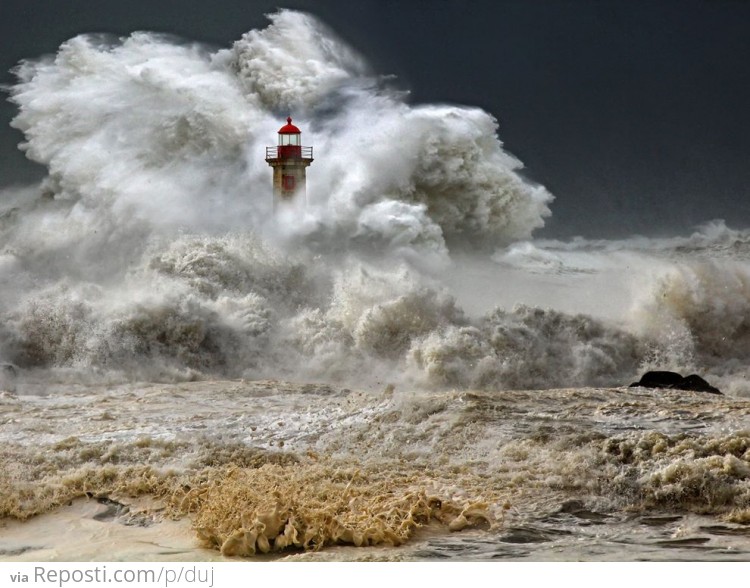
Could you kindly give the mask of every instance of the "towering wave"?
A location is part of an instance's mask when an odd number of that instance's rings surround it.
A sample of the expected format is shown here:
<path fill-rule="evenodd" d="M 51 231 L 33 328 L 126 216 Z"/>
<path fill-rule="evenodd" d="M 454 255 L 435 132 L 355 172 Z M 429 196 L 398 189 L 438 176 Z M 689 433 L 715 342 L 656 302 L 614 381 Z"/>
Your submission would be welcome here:
<path fill-rule="evenodd" d="M 444 105 L 412 105 L 381 83 L 361 56 L 310 15 L 284 10 L 271 15 L 268 28 L 247 33 L 231 47 L 219 51 L 150 32 L 119 39 L 87 34 L 65 42 L 55 56 L 20 63 L 10 97 L 20 110 L 12 124 L 26 135 L 22 150 L 49 171 L 40 187 L 3 192 L 0 216 L 0 359 L 31 369 L 67 368 L 116 378 L 285 377 L 379 384 L 387 380 L 426 386 L 531 387 L 620 383 L 650 362 L 720 367 L 716 356 L 745 359 L 735 351 L 748 338 L 745 322 L 733 320 L 748 309 L 747 267 L 679 266 L 662 259 L 647 284 L 635 308 L 608 322 L 580 313 L 524 305 L 470 312 L 447 289 L 445 277 L 456 269 L 452 254 L 481 255 L 481 273 L 492 278 L 484 297 L 494 300 L 511 285 L 529 294 L 547 283 L 521 284 L 506 266 L 535 260 L 532 272 L 553 272 L 564 277 L 602 273 L 604 264 L 571 245 L 533 245 L 527 241 L 548 215 L 552 195 L 518 175 L 522 164 L 503 149 L 494 117 L 478 108 Z M 317 154 L 309 173 L 307 210 L 293 217 L 272 214 L 270 171 L 262 157 L 286 114 L 292 114 Z M 597 292 L 578 290 L 606 301 L 612 284 L 599 284 Z"/>
<path fill-rule="evenodd" d="M 283 114 L 293 113 L 319 154 L 311 177 L 309 217 L 288 223 L 283 232 L 336 250 L 358 246 L 445 254 L 445 237 L 497 245 L 530 235 L 548 213 L 549 193 L 522 181 L 516 172 L 521 163 L 503 151 L 492 116 L 477 109 L 441 106 L 408 106 L 399 96 L 379 88 L 362 59 L 309 15 L 284 10 L 271 16 L 269 28 L 248 33 L 230 49 L 214 51 L 144 32 L 117 41 L 97 36 L 79 36 L 63 44 L 55 58 L 21 63 L 12 96 L 20 111 L 13 124 L 27 136 L 22 147 L 30 158 L 49 168 L 48 187 L 57 202 L 68 202 L 55 232 L 67 234 L 72 242 L 89 241 L 94 231 L 132 234 L 134 224 L 157 232 L 176 227 L 195 231 L 258 230 L 269 217 L 270 185 L 263 147 L 273 140 Z M 71 213 L 79 226 L 70 231 Z"/>
<path fill-rule="evenodd" d="M 442 293 L 419 284 L 420 276 L 405 278 L 407 261 L 446 263 L 449 240 L 493 246 L 528 237 L 548 213 L 549 193 L 524 182 L 516 173 L 521 163 L 503 151 L 492 116 L 477 109 L 449 106 L 408 106 L 400 95 L 383 89 L 362 58 L 311 16 L 283 10 L 270 16 L 271 25 L 248 33 L 230 48 L 216 51 L 156 34 L 137 33 L 123 39 L 84 34 L 63 44 L 55 57 L 21 63 L 11 95 L 20 112 L 12 124 L 25 133 L 24 152 L 49 170 L 40 192 L 7 196 L 2 228 L 3 267 L 11 278 L 4 287 L 3 355 L 25 366 L 104 366 L 127 370 L 148 356 L 152 368 L 235 374 L 299 364 L 275 360 L 277 355 L 314 355 L 302 362 L 318 375 L 342 370 L 324 363 L 354 365 L 373 356 L 391 361 L 403 356 L 413 340 L 462 314 Z M 306 215 L 292 219 L 272 218 L 269 174 L 262 148 L 273 139 L 282 114 L 293 112 L 317 150 Z M 373 256 L 398 270 L 370 268 L 356 258 Z M 322 251 L 336 259 L 310 261 Z"/>

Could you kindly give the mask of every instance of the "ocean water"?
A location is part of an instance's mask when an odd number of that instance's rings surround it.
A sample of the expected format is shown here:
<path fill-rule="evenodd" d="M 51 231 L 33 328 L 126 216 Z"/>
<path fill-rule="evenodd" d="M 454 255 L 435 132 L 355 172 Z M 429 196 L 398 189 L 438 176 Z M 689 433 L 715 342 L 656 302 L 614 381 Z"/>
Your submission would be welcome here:
<path fill-rule="evenodd" d="M 549 241 L 533 237 L 554 208 L 553 195 L 519 175 L 523 164 L 503 149 L 494 116 L 474 107 L 411 104 L 321 23 L 307 14 L 283 11 L 270 16 L 270 25 L 218 50 L 148 32 L 117 39 L 91 34 L 66 41 L 55 56 L 22 62 L 11 97 L 20 110 L 13 124 L 26 135 L 22 150 L 50 172 L 40 185 L 4 189 L 0 198 L 0 501 L 1 559 L 209 559 L 227 557 L 318 559 L 744 560 L 750 545 L 750 383 L 750 231 L 715 220 L 674 238 Z M 307 208 L 272 213 L 270 172 L 262 156 L 289 112 L 317 154 L 308 174 Z M 626 387 L 650 368 L 700 374 L 724 395 Z"/>

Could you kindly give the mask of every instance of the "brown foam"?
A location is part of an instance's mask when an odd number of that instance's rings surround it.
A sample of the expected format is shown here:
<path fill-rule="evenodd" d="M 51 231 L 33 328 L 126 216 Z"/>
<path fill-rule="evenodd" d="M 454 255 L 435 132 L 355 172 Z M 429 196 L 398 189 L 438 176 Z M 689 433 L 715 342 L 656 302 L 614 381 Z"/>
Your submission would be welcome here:
<path fill-rule="evenodd" d="M 454 531 L 469 527 L 494 526 L 488 503 L 480 500 L 455 500 L 427 494 L 424 474 L 338 467 L 333 464 L 308 464 L 289 467 L 268 464 L 256 469 L 230 468 L 199 487 L 188 491 L 177 506 L 179 510 L 195 513 L 194 523 L 200 538 L 207 545 L 220 549 L 222 554 L 246 556 L 288 549 L 317 550 L 329 545 L 346 544 L 361 546 L 384 544 L 397 546 L 405 542 L 422 526 L 435 521 Z"/>

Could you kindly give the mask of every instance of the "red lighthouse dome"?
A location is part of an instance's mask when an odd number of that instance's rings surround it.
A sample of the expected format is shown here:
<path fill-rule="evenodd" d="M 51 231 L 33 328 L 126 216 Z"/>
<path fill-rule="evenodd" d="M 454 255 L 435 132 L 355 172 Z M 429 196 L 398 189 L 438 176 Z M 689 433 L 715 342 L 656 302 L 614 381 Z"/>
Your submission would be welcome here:
<path fill-rule="evenodd" d="M 299 128 L 292 124 L 292 118 L 288 116 L 287 120 L 287 124 L 281 127 L 278 132 L 280 134 L 300 134 L 301 132 Z"/>
<path fill-rule="evenodd" d="M 301 130 L 296 126 L 292 124 L 292 117 L 287 117 L 287 124 L 281 127 L 278 132 L 278 145 L 284 148 L 279 151 L 279 157 L 284 157 L 301 156 L 301 151 L 299 154 L 298 152 L 301 145 Z M 286 149 L 290 146 L 294 146 L 297 149 Z"/>

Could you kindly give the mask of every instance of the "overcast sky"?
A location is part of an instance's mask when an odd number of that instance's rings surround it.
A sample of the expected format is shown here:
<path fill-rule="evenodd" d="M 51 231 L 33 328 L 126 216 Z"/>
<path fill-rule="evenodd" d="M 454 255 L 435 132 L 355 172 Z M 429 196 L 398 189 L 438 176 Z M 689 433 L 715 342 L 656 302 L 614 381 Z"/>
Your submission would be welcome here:
<path fill-rule="evenodd" d="M 411 102 L 448 102 L 480 106 L 497 117 L 504 146 L 526 164 L 526 176 L 547 186 L 555 195 L 552 220 L 541 236 L 623 236 L 634 233 L 687 233 L 695 224 L 722 217 L 734 227 L 750 227 L 750 2 L 729 0 L 622 1 L 544 0 L 491 1 L 417 0 L 336 0 L 273 2 L 258 0 L 167 1 L 143 0 L 1 0 L 0 5 L 0 69 L 4 85 L 14 82 L 9 70 L 21 59 L 54 52 L 63 41 L 82 32 L 129 33 L 137 29 L 167 32 L 225 47 L 249 29 L 265 26 L 264 14 L 280 6 L 305 10 L 319 17 L 364 55 L 378 73 L 397 75 L 397 85 L 411 92 Z M 21 135 L 8 127 L 14 108 L 5 102 L 0 109 L 0 186 L 28 181 L 41 173 L 15 149 Z"/>

